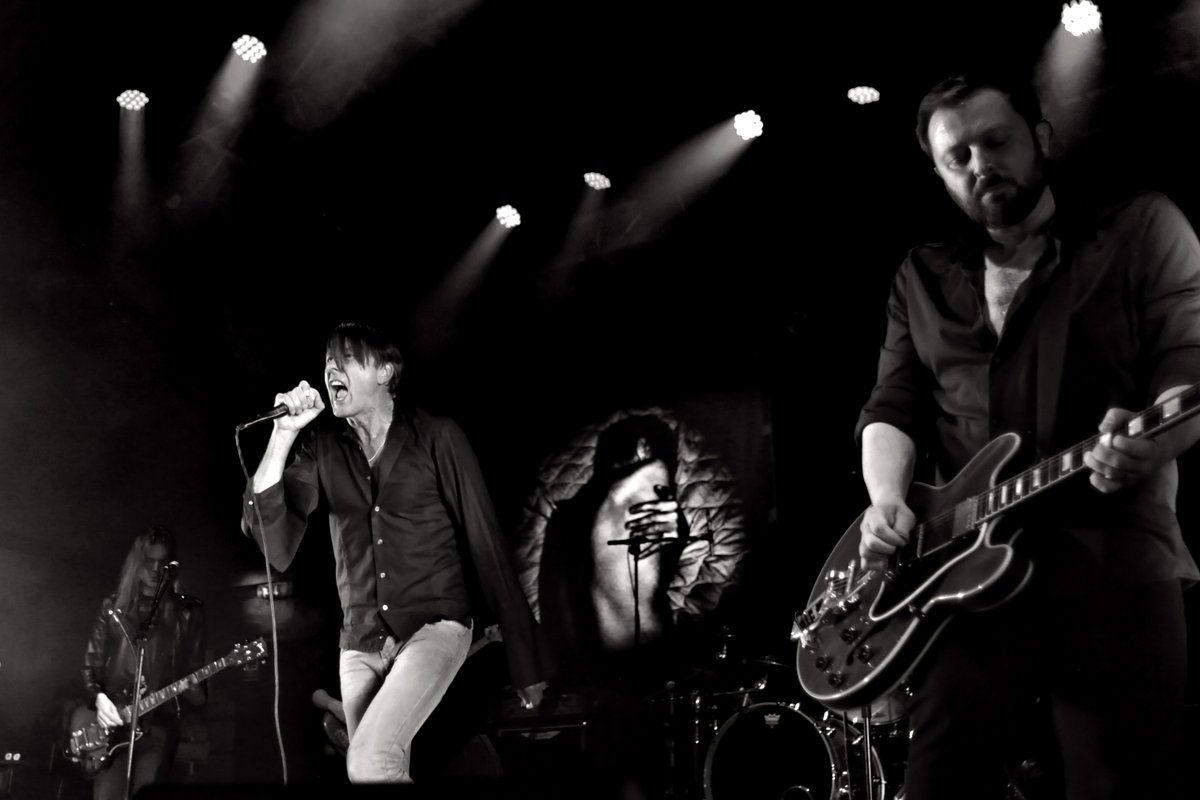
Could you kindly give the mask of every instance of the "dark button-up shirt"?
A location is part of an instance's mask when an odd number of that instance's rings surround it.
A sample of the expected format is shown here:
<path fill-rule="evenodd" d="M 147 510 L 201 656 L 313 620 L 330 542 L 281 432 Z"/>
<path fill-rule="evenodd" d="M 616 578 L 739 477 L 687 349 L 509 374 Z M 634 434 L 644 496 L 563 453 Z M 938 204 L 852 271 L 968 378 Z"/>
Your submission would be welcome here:
<path fill-rule="evenodd" d="M 1139 411 L 1169 387 L 1200 382 L 1200 244 L 1183 214 L 1164 196 L 1146 193 L 1087 217 L 1059 218 L 1050 226 L 1051 247 L 1015 295 L 999 338 L 989 326 L 983 288 L 983 252 L 979 241 L 917 247 L 896 274 L 887 306 L 887 329 L 880 356 L 876 386 L 862 411 L 856 433 L 877 420 L 896 426 L 930 451 L 938 483 L 953 477 L 982 446 L 1004 431 L 1022 435 L 1022 449 L 1011 465 L 1017 469 L 1093 437 L 1108 407 Z M 1173 462 L 1139 485 L 1105 496 L 1091 490 L 1083 477 L 1053 489 L 1036 508 L 1037 523 L 1060 532 L 1037 545 L 1046 548 L 1042 560 L 1084 582 L 1200 578 L 1195 564 L 1183 543 L 1175 514 L 1178 472 Z M 1039 341 L 1043 358 L 1051 338 L 1063 347 L 1053 414 L 1039 416 Z M 1041 419 L 1053 419 L 1050 430 L 1041 430 Z"/>
<path fill-rule="evenodd" d="M 328 507 L 338 589 L 344 616 L 339 647 L 370 652 L 380 651 L 389 632 L 402 641 L 435 617 L 465 620 L 472 614 L 463 561 L 464 547 L 474 565 L 486 600 L 499 616 L 514 684 L 525 687 L 538 681 L 532 613 L 519 586 L 473 450 L 457 423 L 416 410 L 405 412 L 398 406 L 375 466 L 370 465 L 353 430 L 341 422 L 310 427 L 297 439 L 281 481 L 256 495 L 248 484 L 243 501 L 244 527 L 262 547 L 253 505 L 261 514 L 268 554 L 274 567 L 285 570 L 292 561 L 307 526 L 308 518 L 323 496 Z"/>

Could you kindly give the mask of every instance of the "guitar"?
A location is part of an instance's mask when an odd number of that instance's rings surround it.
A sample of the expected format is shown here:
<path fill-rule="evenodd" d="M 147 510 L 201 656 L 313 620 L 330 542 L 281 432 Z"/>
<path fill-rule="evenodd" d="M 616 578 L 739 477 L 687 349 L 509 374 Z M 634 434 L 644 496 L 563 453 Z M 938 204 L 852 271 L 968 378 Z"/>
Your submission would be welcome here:
<path fill-rule="evenodd" d="M 109 728 L 100 723 L 94 710 L 86 706 L 80 706 L 73 711 L 69 725 L 70 732 L 65 755 L 71 761 L 79 764 L 86 778 L 90 780 L 104 769 L 114 754 L 130 744 L 128 726 L 132 718 L 133 705 L 131 703 L 119 709 L 119 715 L 125 724 L 119 728 Z M 229 654 L 156 691 L 144 695 L 138 702 L 138 713 L 140 717 L 183 692 L 199 684 L 226 667 L 243 664 L 266 657 L 267 651 L 264 638 L 259 637 L 254 640 L 237 644 Z M 134 735 L 136 741 L 144 734 L 139 726 Z"/>
<path fill-rule="evenodd" d="M 326 712 L 322 718 L 322 728 L 329 742 L 340 755 L 345 757 L 349 743 L 349 739 L 342 702 L 332 697 L 324 689 L 317 689 L 312 696 L 312 703 Z M 499 624 L 486 627 L 483 636 L 478 640 L 472 643 L 466 657 L 468 659 L 490 643 L 503 640 Z"/>
<path fill-rule="evenodd" d="M 1015 596 L 1028 582 L 1034 566 L 1016 556 L 1011 544 L 1022 531 L 998 527 L 1003 513 L 1080 472 L 1088 471 L 1082 457 L 1098 444 L 1097 435 L 997 484 L 997 476 L 1020 447 L 1020 436 L 1007 432 L 989 442 L 950 482 L 937 488 L 914 481 L 906 502 L 920 521 L 911 531 L 909 543 L 891 556 L 886 569 L 858 569 L 862 513 L 839 540 L 826 563 L 804 609 L 795 614 L 796 668 L 803 690 L 815 700 L 837 711 L 865 707 L 894 689 L 922 657 L 946 623 L 959 611 L 977 611 L 998 606 Z M 1200 411 L 1200 383 L 1130 418 L 1117 433 L 1133 439 L 1157 435 Z"/>

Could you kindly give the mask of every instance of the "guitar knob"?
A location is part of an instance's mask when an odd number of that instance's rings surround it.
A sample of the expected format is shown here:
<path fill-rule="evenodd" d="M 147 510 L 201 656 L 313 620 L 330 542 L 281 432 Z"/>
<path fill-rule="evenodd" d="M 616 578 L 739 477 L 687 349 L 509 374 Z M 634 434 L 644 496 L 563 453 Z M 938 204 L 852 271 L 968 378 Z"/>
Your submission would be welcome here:
<path fill-rule="evenodd" d="M 817 657 L 815 660 L 815 665 L 818 670 L 824 671 L 828 669 L 832 662 L 832 658 L 828 656 L 823 655 Z"/>
<path fill-rule="evenodd" d="M 848 627 L 843 629 L 840 635 L 843 641 L 850 642 L 856 639 L 860 633 L 855 627 Z"/>
<path fill-rule="evenodd" d="M 859 648 L 858 653 L 860 660 L 866 663 L 869 663 L 873 655 L 873 649 L 868 645 L 864 645 Z"/>
<path fill-rule="evenodd" d="M 827 680 L 832 687 L 838 687 L 844 683 L 844 675 L 840 672 L 829 673 Z"/>

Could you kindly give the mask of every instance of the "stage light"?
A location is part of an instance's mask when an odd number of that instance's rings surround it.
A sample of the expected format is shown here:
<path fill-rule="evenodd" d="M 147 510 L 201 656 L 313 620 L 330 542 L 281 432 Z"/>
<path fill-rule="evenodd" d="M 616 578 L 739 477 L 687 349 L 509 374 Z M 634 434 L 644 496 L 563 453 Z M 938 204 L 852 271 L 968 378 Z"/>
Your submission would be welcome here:
<path fill-rule="evenodd" d="M 880 94 L 878 90 L 867 86 L 859 86 L 851 88 L 846 95 L 852 101 L 861 105 L 876 102 L 880 99 Z"/>
<path fill-rule="evenodd" d="M 1062 12 L 1062 24 L 1067 31 L 1077 37 L 1100 30 L 1101 26 L 1101 15 L 1097 6 L 1089 0 L 1075 0 L 1064 4 Z"/>
<path fill-rule="evenodd" d="M 267 584 L 260 584 L 256 586 L 256 596 L 260 599 L 266 599 L 273 594 L 276 599 L 286 599 L 293 596 L 293 584 L 289 581 L 274 581 L 270 586 L 270 592 Z"/>
<path fill-rule="evenodd" d="M 256 38 L 248 35 L 244 35 L 234 42 L 232 46 L 235 52 L 244 60 L 251 63 L 255 63 L 264 57 L 267 53 L 265 45 Z"/>
<path fill-rule="evenodd" d="M 602 174 L 595 172 L 586 172 L 583 177 L 585 183 L 593 189 L 598 190 L 603 190 L 611 187 L 611 180 Z"/>
<path fill-rule="evenodd" d="M 121 108 L 129 110 L 139 110 L 145 106 L 148 102 L 148 96 L 143 92 L 136 90 L 126 90 L 116 97 L 116 101 Z"/>
<path fill-rule="evenodd" d="M 734 127 L 736 132 L 742 139 L 747 140 L 760 136 L 763 131 L 763 123 L 761 118 L 754 111 L 750 110 L 736 115 L 734 119 Z"/>
<path fill-rule="evenodd" d="M 496 216 L 501 225 L 507 228 L 513 228 L 520 224 L 521 221 L 519 212 L 511 205 L 504 205 L 496 209 Z"/>

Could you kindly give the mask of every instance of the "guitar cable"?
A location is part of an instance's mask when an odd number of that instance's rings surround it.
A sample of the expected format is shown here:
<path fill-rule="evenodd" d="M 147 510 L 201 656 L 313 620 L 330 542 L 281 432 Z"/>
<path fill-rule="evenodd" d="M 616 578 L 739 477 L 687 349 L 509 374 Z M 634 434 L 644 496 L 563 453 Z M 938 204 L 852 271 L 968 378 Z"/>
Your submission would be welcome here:
<path fill-rule="evenodd" d="M 254 514 L 257 521 L 264 561 L 267 580 L 267 592 L 271 623 L 272 655 L 274 688 L 273 697 L 273 716 L 282 768 L 282 782 L 285 787 L 288 783 L 288 769 L 285 749 L 282 734 L 279 709 L 280 695 L 279 654 L 276 616 L 271 566 L 268 553 L 268 548 L 260 509 L 257 503 L 253 503 Z M 240 427 L 235 432 L 235 444 L 240 466 L 248 486 L 251 479 L 247 469 L 240 444 Z"/>

